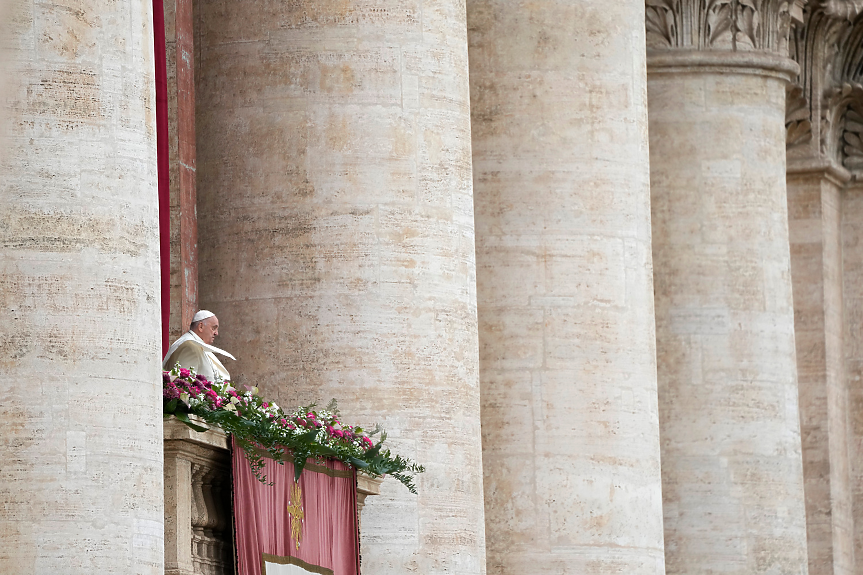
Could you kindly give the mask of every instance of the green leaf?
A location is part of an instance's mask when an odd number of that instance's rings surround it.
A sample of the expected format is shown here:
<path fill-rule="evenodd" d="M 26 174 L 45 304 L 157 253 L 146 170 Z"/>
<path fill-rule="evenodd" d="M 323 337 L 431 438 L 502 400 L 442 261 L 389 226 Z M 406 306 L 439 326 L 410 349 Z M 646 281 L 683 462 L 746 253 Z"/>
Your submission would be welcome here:
<path fill-rule="evenodd" d="M 361 460 L 351 456 L 348 456 L 350 464 L 357 468 L 364 469 L 369 467 L 369 463 L 367 463 Z"/>
<path fill-rule="evenodd" d="M 365 457 L 369 459 L 373 458 L 378 455 L 382 447 L 382 442 L 380 442 L 372 448 L 366 452 Z"/>
<path fill-rule="evenodd" d="M 184 413 L 175 413 L 174 415 L 177 419 L 185 424 L 192 429 L 199 432 L 205 432 L 209 430 L 208 428 L 200 426 L 191 422 L 187 415 Z"/>
<path fill-rule="evenodd" d="M 295 456 L 294 460 L 295 474 L 295 482 L 298 482 L 306 464 L 307 458 L 308 457 L 300 456 L 299 457 Z"/>

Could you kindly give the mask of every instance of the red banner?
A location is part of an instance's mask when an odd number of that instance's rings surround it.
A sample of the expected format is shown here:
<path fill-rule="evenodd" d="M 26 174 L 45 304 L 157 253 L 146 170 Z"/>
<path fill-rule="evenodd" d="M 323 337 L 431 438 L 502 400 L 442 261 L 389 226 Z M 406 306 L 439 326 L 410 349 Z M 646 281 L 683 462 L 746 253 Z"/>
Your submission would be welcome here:
<path fill-rule="evenodd" d="M 298 483 L 294 482 L 294 465 L 288 461 L 281 465 L 267 458 L 264 472 L 272 486 L 261 483 L 252 473 L 242 450 L 234 443 L 232 463 L 238 575 L 304 575 L 311 573 L 322 575 L 359 575 L 359 546 L 356 507 L 356 473 L 354 469 L 336 460 L 328 460 L 322 464 L 309 460 Z"/>

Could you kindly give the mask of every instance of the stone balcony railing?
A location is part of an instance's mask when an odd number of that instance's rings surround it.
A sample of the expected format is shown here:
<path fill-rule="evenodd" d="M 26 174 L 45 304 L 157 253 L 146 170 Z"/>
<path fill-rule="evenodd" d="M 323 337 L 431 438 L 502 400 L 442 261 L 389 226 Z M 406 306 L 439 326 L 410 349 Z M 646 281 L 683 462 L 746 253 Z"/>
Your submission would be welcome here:
<path fill-rule="evenodd" d="M 197 432 L 171 417 L 164 422 L 165 550 L 165 575 L 234 575 L 230 482 L 231 460 L 226 435 L 219 430 Z M 358 524 L 366 496 L 379 494 L 381 480 L 358 474 L 357 503 Z"/>

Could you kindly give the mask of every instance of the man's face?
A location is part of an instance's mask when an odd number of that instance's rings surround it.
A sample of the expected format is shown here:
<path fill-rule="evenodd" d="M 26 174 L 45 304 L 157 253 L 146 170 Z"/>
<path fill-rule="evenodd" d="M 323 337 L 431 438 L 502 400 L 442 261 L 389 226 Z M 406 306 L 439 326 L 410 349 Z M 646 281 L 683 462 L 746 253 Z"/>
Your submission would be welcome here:
<path fill-rule="evenodd" d="M 202 321 L 196 328 L 197 335 L 207 344 L 213 344 L 216 336 L 218 336 L 218 331 L 219 325 L 218 318 L 214 316 Z"/>

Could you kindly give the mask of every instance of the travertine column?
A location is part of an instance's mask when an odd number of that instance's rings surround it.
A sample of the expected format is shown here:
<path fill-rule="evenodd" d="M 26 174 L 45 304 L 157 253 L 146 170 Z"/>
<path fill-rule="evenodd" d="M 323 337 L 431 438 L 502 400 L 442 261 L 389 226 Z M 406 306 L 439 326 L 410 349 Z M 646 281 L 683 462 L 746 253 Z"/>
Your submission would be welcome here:
<path fill-rule="evenodd" d="M 347 421 L 385 425 L 393 449 L 427 465 L 414 497 L 391 478 L 383 483 L 381 495 L 364 509 L 363 567 L 368 573 L 481 574 L 485 568 L 481 459 L 467 48 L 464 5 L 457 0 L 386 1 L 374 2 L 331 0 L 237 2 L 233 0 L 201 0 L 198 100 L 198 169 L 201 302 L 220 316 L 221 344 L 239 358 L 228 367 L 240 382 L 255 383 L 284 406 L 337 397 Z"/>
<path fill-rule="evenodd" d="M 0 168 L 0 377 L 3 389 L 0 424 L 0 574 L 161 574 L 163 570 L 163 517 L 158 234 L 152 18 L 150 1 L 119 2 L 100 0 L 74 3 L 21 0 L 14 2 L 11 19 L 1 22 L 13 30 L 4 40 L 2 62 L 13 69 L 9 85 L 4 161 Z"/>
<path fill-rule="evenodd" d="M 504 575 L 531 573 L 582 574 L 617 573 L 656 575 L 664 572 L 651 262 L 646 86 L 643 5 L 639 0 L 600 0 L 517 2 L 502 0 L 469 0 L 468 7 L 475 190 L 484 460 L 489 573 Z"/>
<path fill-rule="evenodd" d="M 842 205 L 842 226 L 844 289 L 843 297 L 845 316 L 844 346 L 845 350 L 845 372 L 849 398 L 848 411 L 850 441 L 849 447 L 851 466 L 853 507 L 852 514 L 854 529 L 854 545 L 855 573 L 860 573 L 863 568 L 863 486 L 863 181 L 859 180 L 849 185 L 845 190 Z"/>
<path fill-rule="evenodd" d="M 652 207 L 666 559 L 668 573 L 709 574 L 807 573 L 806 537 L 785 178 L 785 85 L 797 67 L 784 54 L 789 18 L 787 2 L 769 1 L 726 6 L 702 2 L 648 7 L 648 84 Z"/>
<path fill-rule="evenodd" d="M 853 529 L 848 427 L 848 396 L 844 374 L 844 335 L 841 230 L 841 194 L 847 174 L 825 169 L 821 170 L 789 172 L 787 180 L 791 256 L 803 463 L 806 504 L 809 575 L 849 575 L 854 572 Z"/>
<path fill-rule="evenodd" d="M 849 380 L 845 367 L 846 331 L 850 326 L 844 314 L 843 275 L 853 279 L 844 288 L 857 292 L 856 273 L 843 274 L 842 217 L 843 189 L 855 170 L 863 166 L 863 149 L 859 137 L 863 127 L 859 120 L 863 95 L 860 83 L 861 23 L 853 24 L 853 13 L 863 7 L 859 0 L 834 0 L 830 2 L 809 2 L 802 22 L 792 27 L 790 53 L 801 69 L 787 93 L 786 113 L 788 177 L 788 201 L 804 480 L 806 503 L 809 575 L 849 575 L 855 572 L 854 486 L 852 476 L 858 442 L 849 430 Z M 848 263 L 848 270 L 854 270 L 853 254 Z"/>

